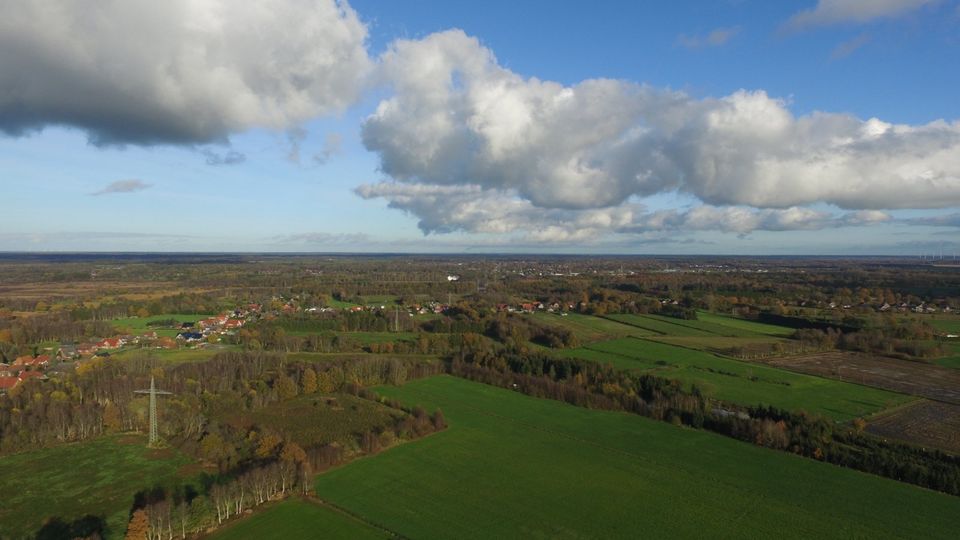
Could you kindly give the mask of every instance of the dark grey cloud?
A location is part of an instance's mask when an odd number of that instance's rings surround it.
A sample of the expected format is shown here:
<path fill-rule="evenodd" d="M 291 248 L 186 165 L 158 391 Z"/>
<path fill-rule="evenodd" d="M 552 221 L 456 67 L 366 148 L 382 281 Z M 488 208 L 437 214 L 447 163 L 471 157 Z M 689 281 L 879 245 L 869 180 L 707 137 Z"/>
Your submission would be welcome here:
<path fill-rule="evenodd" d="M 113 182 L 90 195 L 97 196 L 109 194 L 130 193 L 141 191 L 152 187 L 152 184 L 150 184 L 138 179 L 128 179 Z"/>
<path fill-rule="evenodd" d="M 339 111 L 356 101 L 371 66 L 365 46 L 366 28 L 346 2 L 324 0 L 233 2 L 226 0 L 140 0 L 89 2 L 66 0 L 25 0 L 4 2 L 0 24 L 0 132 L 17 137 L 55 124 L 85 129 L 93 145 L 222 143 L 231 134 L 254 127 L 285 129 L 322 114 Z"/>
<path fill-rule="evenodd" d="M 927 217 L 911 218 L 903 220 L 902 221 L 911 225 L 942 227 L 955 227 L 960 228 L 960 213 L 953 213 L 944 215 Z"/>

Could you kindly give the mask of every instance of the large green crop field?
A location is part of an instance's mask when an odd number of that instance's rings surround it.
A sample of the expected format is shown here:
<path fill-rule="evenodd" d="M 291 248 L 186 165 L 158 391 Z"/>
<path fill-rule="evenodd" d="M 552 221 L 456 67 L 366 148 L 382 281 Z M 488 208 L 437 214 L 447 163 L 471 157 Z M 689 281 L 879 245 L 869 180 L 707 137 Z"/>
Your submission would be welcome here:
<path fill-rule="evenodd" d="M 650 371 L 660 376 L 679 380 L 688 384 L 695 384 L 708 396 L 745 405 L 771 405 L 794 411 L 800 410 L 825 415 L 840 421 L 846 421 L 904 403 L 914 398 L 902 394 L 824 378 L 800 374 L 764 365 L 740 361 L 697 350 L 693 350 L 644 339 L 625 338 L 606 342 L 592 344 L 582 349 L 562 351 L 562 355 L 611 364 L 618 368 Z"/>
<path fill-rule="evenodd" d="M 794 333 L 795 330 L 790 328 L 729 317 L 713 313 L 702 311 L 698 311 L 698 321 L 705 323 L 742 330 L 755 334 L 775 336 L 788 336 Z"/>
<path fill-rule="evenodd" d="M 616 314 L 610 315 L 606 318 L 650 330 L 658 334 L 669 336 L 688 337 L 725 337 L 748 338 L 773 337 L 786 337 L 793 333 L 792 329 L 740 319 L 733 318 L 707 312 L 699 311 L 697 320 L 691 320 L 681 319 L 650 314 L 646 315 Z"/>
<path fill-rule="evenodd" d="M 315 503 L 299 499 L 289 499 L 231 523 L 211 536 L 211 540 L 240 540 L 274 538 L 294 539 L 309 539 L 316 538 L 353 540 L 376 539 L 389 538 L 390 536 L 343 513 Z"/>
<path fill-rule="evenodd" d="M 89 441 L 22 453 L 0 458 L 0 538 L 21 538 L 35 533 L 48 518 L 58 517 L 66 523 L 90 514 L 106 519 L 108 538 L 123 538 L 134 493 L 178 478 L 178 470 L 191 462 L 188 458 L 172 450 L 153 451 L 145 448 L 145 436 L 124 435 L 105 437 Z"/>
<path fill-rule="evenodd" d="M 442 375 L 380 390 L 382 394 L 413 404 L 443 409 L 450 426 L 447 430 L 317 476 L 318 496 L 408 538 L 700 538 L 952 538 L 960 524 L 960 499 L 889 480 L 758 447 L 702 431 L 696 431 L 623 413 L 589 410 Z"/>
<path fill-rule="evenodd" d="M 708 337 L 715 336 L 716 334 L 706 331 L 679 324 L 673 321 L 679 321 L 679 319 L 673 319 L 663 320 L 644 315 L 622 314 L 614 314 L 606 316 L 609 319 L 650 331 L 656 334 L 678 336 L 693 336 Z"/>
<path fill-rule="evenodd" d="M 642 336 L 654 334 L 651 331 L 615 321 L 609 319 L 573 313 L 568 313 L 564 316 L 553 313 L 535 312 L 532 317 L 542 323 L 567 329 L 573 333 L 581 343 L 587 343 L 632 335 Z"/>

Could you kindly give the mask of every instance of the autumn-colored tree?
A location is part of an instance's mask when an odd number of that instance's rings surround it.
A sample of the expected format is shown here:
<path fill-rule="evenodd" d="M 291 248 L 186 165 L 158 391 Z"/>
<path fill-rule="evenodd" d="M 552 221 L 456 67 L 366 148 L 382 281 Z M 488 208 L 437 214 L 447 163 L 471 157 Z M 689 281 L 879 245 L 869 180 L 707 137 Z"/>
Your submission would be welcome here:
<path fill-rule="evenodd" d="M 336 388 L 335 384 L 333 379 L 329 373 L 324 371 L 317 375 L 317 387 L 320 393 L 329 393 L 333 392 Z"/>
<path fill-rule="evenodd" d="M 447 425 L 442 411 L 438 408 L 434 413 L 431 419 L 433 425 L 435 430 L 438 431 L 444 429 Z"/>
<path fill-rule="evenodd" d="M 111 402 L 108 402 L 104 408 L 102 415 L 103 424 L 106 429 L 110 431 L 119 431 L 122 427 L 122 420 L 119 408 Z"/>
<path fill-rule="evenodd" d="M 278 435 L 268 432 L 261 436 L 256 452 L 257 457 L 262 458 L 267 458 L 275 455 L 277 449 L 283 440 Z"/>
<path fill-rule="evenodd" d="M 279 381 L 277 383 L 277 390 L 281 399 L 285 400 L 294 398 L 297 394 L 297 386 L 293 379 L 284 375 L 280 377 Z"/>
<path fill-rule="evenodd" d="M 283 446 L 283 448 L 280 454 L 280 459 L 283 461 L 287 461 L 299 464 L 307 461 L 307 456 L 305 450 L 293 441 L 287 441 Z"/>
<path fill-rule="evenodd" d="M 128 540 L 146 540 L 149 529 L 149 520 L 146 513 L 143 509 L 139 509 L 134 512 L 128 525 L 128 526 L 125 538 Z"/>
<path fill-rule="evenodd" d="M 302 390 L 303 394 L 311 394 L 316 392 L 318 388 L 318 378 L 315 370 L 311 368 L 305 369 L 301 380 Z"/>

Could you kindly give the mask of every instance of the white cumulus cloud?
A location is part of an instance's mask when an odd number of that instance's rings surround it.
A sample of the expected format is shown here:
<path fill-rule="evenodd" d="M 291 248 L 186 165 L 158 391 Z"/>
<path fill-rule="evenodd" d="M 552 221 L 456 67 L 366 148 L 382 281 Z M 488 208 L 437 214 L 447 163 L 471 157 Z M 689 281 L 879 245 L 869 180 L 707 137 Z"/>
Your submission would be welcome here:
<path fill-rule="evenodd" d="M 490 197 L 499 197 L 500 213 L 522 203 L 528 214 L 550 219 L 553 210 L 620 210 L 639 197 L 674 191 L 689 194 L 709 205 L 782 210 L 750 219 L 769 229 L 797 208 L 823 202 L 853 211 L 907 208 L 944 208 L 960 205 L 960 122 L 935 121 L 924 125 L 890 124 L 877 119 L 862 120 L 850 115 L 821 112 L 795 116 L 785 102 L 760 91 L 739 91 L 721 98 L 696 99 L 681 93 L 618 80 L 587 80 L 571 86 L 520 76 L 499 65 L 491 51 L 458 29 L 417 40 L 398 40 L 381 59 L 381 77 L 391 85 L 394 95 L 382 101 L 363 126 L 363 143 L 381 157 L 381 170 L 396 182 L 359 190 L 364 197 L 381 197 L 421 218 L 422 229 L 444 232 L 452 226 L 430 209 L 442 200 L 465 216 L 482 212 Z M 509 221 L 494 219 L 485 228 L 507 230 Z M 730 230 L 757 228 L 754 224 Z"/>
<path fill-rule="evenodd" d="M 255 2 L 235 2 L 224 0 L 101 0 L 93 3 L 64 0 L 3 1 L 0 22 L 0 130 L 15 136 L 51 125 L 68 125 L 86 130 L 94 144 L 198 143 L 223 140 L 231 134 L 254 127 L 287 129 L 309 119 L 345 108 L 357 100 L 372 65 L 365 48 L 367 29 L 345 0 L 267 0 Z"/>

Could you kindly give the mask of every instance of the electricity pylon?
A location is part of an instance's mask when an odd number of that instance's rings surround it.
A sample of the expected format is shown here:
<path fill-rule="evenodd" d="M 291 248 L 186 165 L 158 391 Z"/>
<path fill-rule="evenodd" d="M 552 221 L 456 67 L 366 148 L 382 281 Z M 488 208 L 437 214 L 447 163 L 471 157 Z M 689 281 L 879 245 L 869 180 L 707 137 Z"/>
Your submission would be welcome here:
<path fill-rule="evenodd" d="M 157 395 L 171 395 L 173 393 L 156 389 L 155 384 L 154 377 L 152 376 L 149 390 L 137 390 L 133 393 L 142 394 L 149 394 L 149 431 L 148 447 L 153 448 L 158 447 L 159 439 L 157 421 Z"/>

